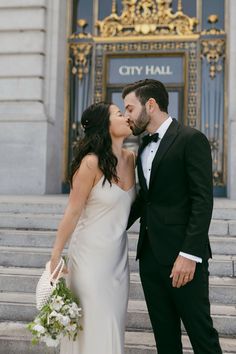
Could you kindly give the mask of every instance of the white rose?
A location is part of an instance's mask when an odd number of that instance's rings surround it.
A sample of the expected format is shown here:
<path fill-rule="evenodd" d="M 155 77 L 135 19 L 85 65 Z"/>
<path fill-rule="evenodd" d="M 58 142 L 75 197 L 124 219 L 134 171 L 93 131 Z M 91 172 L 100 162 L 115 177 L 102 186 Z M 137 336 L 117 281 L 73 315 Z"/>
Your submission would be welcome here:
<path fill-rule="evenodd" d="M 73 309 L 70 309 L 69 311 L 69 315 L 71 318 L 75 318 L 77 314 L 76 313 Z"/>
<path fill-rule="evenodd" d="M 57 347 L 59 343 L 59 340 L 57 339 L 53 339 L 50 337 L 46 336 L 42 338 L 42 339 L 46 344 L 48 347 Z"/>
<path fill-rule="evenodd" d="M 57 295 L 55 298 L 55 300 L 60 301 L 62 301 L 63 298 L 61 296 Z"/>
<path fill-rule="evenodd" d="M 72 324 L 74 325 L 68 325 L 67 327 L 67 331 L 72 332 L 74 332 L 75 331 L 77 327 L 76 328 L 76 324 Z"/>
<path fill-rule="evenodd" d="M 50 317 L 57 317 L 58 315 L 58 314 L 54 309 L 49 316 Z"/>
<path fill-rule="evenodd" d="M 66 327 L 70 322 L 70 317 L 68 316 L 63 316 L 61 323 Z"/>
<path fill-rule="evenodd" d="M 57 311 L 59 311 L 63 305 L 64 304 L 62 298 L 63 297 L 58 296 L 53 300 L 52 304 L 52 308 Z"/>
<path fill-rule="evenodd" d="M 33 328 L 34 330 L 40 333 L 45 333 L 45 328 L 39 324 L 36 324 Z"/>
<path fill-rule="evenodd" d="M 78 307 L 78 305 L 74 302 L 71 304 L 70 313 L 73 313 L 74 314 L 73 318 L 77 316 L 81 317 L 80 311 L 81 313 L 82 309 Z"/>
<path fill-rule="evenodd" d="M 41 322 L 40 318 L 38 317 L 36 317 L 34 321 L 36 324 L 40 324 Z"/>
<path fill-rule="evenodd" d="M 59 320 L 62 325 L 67 326 L 70 322 L 70 318 L 67 316 L 61 316 L 61 318 Z"/>
<path fill-rule="evenodd" d="M 71 307 L 73 310 L 77 310 L 78 308 L 77 304 L 74 302 L 73 302 L 71 306 Z"/>
<path fill-rule="evenodd" d="M 68 305 L 64 305 L 63 308 L 64 312 L 65 311 L 69 310 L 70 306 Z"/>

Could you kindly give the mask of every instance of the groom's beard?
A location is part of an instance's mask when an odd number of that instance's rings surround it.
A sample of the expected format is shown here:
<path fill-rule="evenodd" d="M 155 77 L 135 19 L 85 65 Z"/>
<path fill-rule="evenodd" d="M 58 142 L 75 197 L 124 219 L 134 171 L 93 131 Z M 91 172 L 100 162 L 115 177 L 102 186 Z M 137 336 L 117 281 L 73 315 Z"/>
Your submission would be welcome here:
<path fill-rule="evenodd" d="M 150 117 L 148 115 L 145 107 L 143 107 L 141 112 L 136 121 L 131 122 L 133 123 L 131 127 L 130 127 L 132 131 L 134 136 L 137 136 L 144 132 L 146 129 L 146 128 L 150 121 Z"/>

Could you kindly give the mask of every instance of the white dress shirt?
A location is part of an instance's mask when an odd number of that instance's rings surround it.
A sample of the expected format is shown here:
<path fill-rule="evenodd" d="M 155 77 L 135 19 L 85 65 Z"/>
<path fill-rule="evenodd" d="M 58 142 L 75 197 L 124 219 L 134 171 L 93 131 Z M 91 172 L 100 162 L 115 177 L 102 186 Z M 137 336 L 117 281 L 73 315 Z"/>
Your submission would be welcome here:
<path fill-rule="evenodd" d="M 153 160 L 158 149 L 160 144 L 160 142 L 172 122 L 172 118 L 168 116 L 168 119 L 164 121 L 160 127 L 158 128 L 156 132 L 159 133 L 159 138 L 157 142 L 152 142 L 145 147 L 141 155 L 141 159 L 144 176 L 146 180 L 147 187 L 149 187 L 150 178 L 152 165 Z M 202 263 L 202 259 L 199 257 L 182 252 L 180 252 L 179 255 L 197 262 Z"/>

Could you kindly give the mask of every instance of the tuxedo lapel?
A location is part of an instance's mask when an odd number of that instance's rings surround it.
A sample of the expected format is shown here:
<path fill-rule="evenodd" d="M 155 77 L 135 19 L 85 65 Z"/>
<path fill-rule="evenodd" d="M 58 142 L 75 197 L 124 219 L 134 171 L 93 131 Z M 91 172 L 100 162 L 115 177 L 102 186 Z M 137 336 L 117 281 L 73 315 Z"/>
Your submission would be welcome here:
<path fill-rule="evenodd" d="M 161 140 L 160 144 L 153 161 L 152 166 L 150 180 L 149 187 L 149 191 L 156 172 L 161 161 L 174 141 L 177 136 L 178 132 L 178 126 L 179 126 L 178 122 L 174 119 L 173 120 L 166 132 L 164 136 Z"/>
<path fill-rule="evenodd" d="M 141 187 L 147 194 L 148 190 L 146 180 L 144 175 L 142 166 L 141 155 L 143 148 L 142 150 L 142 145 L 141 145 L 138 152 L 137 161 L 137 166 L 139 181 Z"/>

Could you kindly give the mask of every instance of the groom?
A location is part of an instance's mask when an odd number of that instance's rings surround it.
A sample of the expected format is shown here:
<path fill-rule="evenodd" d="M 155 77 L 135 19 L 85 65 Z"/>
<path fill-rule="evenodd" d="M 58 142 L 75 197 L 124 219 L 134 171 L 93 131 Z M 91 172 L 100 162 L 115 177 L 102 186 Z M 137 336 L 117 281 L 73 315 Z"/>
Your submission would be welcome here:
<path fill-rule="evenodd" d="M 144 137 L 138 153 L 137 162 L 140 190 L 131 210 L 128 227 L 132 225 L 134 221 L 140 217 L 140 231 L 137 249 L 137 258 L 139 262 L 141 280 L 155 337 L 158 354 L 182 354 L 181 331 L 180 319 L 182 320 L 191 342 L 195 354 L 221 354 L 218 335 L 213 327 L 210 311 L 208 279 L 208 260 L 211 256 L 211 252 L 208 235 L 208 231 L 212 213 L 213 200 L 212 189 L 212 164 L 210 147 L 207 138 L 199 131 L 189 127 L 184 127 L 168 115 L 168 94 L 164 85 L 156 80 L 146 79 L 132 84 L 125 87 L 122 94 L 133 134 L 138 135 L 146 130 L 149 134 Z"/>

